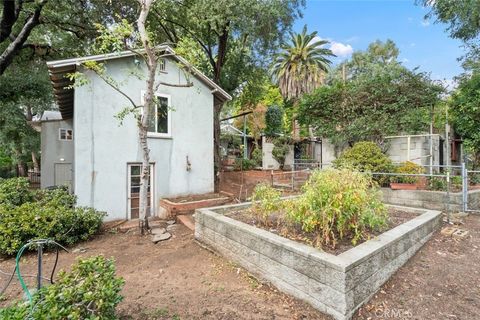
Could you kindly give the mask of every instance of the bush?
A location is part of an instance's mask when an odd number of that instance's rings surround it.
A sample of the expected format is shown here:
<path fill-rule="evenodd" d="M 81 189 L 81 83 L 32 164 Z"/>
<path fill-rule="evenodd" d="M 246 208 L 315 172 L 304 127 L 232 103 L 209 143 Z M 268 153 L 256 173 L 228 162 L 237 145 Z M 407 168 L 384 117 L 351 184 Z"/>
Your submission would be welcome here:
<path fill-rule="evenodd" d="M 428 177 L 428 189 L 434 191 L 447 191 L 447 183 L 446 178 L 442 177 L 438 177 L 432 176 L 434 177 Z M 451 179 L 451 189 L 461 189 L 462 187 L 462 177 L 460 176 L 452 176 Z"/>
<path fill-rule="evenodd" d="M 235 160 L 235 164 L 234 169 L 237 170 L 250 170 L 255 168 L 256 166 L 255 162 L 253 160 L 241 158 L 238 158 Z"/>
<path fill-rule="evenodd" d="M 281 169 L 283 169 L 285 162 L 287 156 L 290 150 L 290 139 L 286 137 L 282 136 L 274 139 L 273 142 L 274 146 L 272 150 L 272 155 L 275 160 L 279 163 Z"/>
<path fill-rule="evenodd" d="M 0 319 L 11 320 L 38 319 L 49 319 L 53 320 L 68 319 L 106 319 L 117 319 L 115 312 L 116 307 L 123 299 L 120 292 L 124 284 L 124 279 L 115 276 L 115 266 L 113 260 L 105 259 L 102 255 L 78 261 L 73 265 L 71 272 L 67 273 L 63 271 L 59 273 L 57 283 L 44 287 L 33 296 L 32 307 L 27 303 L 18 303 L 10 308 L 0 309 Z"/>
<path fill-rule="evenodd" d="M 251 159 L 255 164 L 257 166 L 262 166 L 263 158 L 263 153 L 261 148 L 257 147 L 253 150 L 251 157 Z"/>
<path fill-rule="evenodd" d="M 34 200 L 34 194 L 30 189 L 28 180 L 25 178 L 13 178 L 9 179 L 0 179 L 0 205 L 4 204 L 7 205 L 18 206 L 24 203 L 29 202 Z"/>
<path fill-rule="evenodd" d="M 281 196 L 281 192 L 268 185 L 264 183 L 256 185 L 252 193 L 251 202 L 252 200 L 252 208 L 251 212 L 261 220 L 265 224 L 267 224 L 269 216 L 273 213 L 281 208 L 281 204 L 280 200 Z"/>
<path fill-rule="evenodd" d="M 392 162 L 388 156 L 384 154 L 378 145 L 373 142 L 363 141 L 365 142 L 358 142 L 351 148 L 342 153 L 333 163 L 335 168 L 349 168 L 364 172 L 392 172 L 393 166 Z M 388 181 L 388 177 L 379 175 L 380 176 L 374 176 L 374 180 L 382 184 Z"/>
<path fill-rule="evenodd" d="M 306 232 L 318 232 L 321 236 L 318 240 L 318 245 L 326 244 L 335 246 L 338 241 L 346 237 L 355 245 L 361 239 L 368 237 L 369 231 L 378 229 L 386 225 L 387 219 L 387 210 L 381 201 L 380 191 L 374 188 L 375 184 L 369 175 L 347 169 L 328 169 L 314 171 L 304 186 L 300 197 L 291 201 L 287 202 L 288 207 L 286 211 L 287 219 L 298 225 Z"/>
<path fill-rule="evenodd" d="M 50 191 L 43 191 L 40 199 L 36 202 L 26 202 L 19 206 L 0 205 L 0 244 L 0 254 L 7 255 L 13 255 L 19 250 L 21 246 L 31 239 L 40 238 L 51 238 L 62 244 L 70 245 L 82 240 L 86 240 L 98 231 L 102 223 L 105 213 L 99 212 L 91 208 L 73 207 L 76 198 L 64 190 L 52 190 Z"/>
<path fill-rule="evenodd" d="M 397 167 L 395 171 L 396 173 L 409 174 L 420 174 L 425 173 L 425 170 L 420 166 L 412 162 L 408 161 L 403 163 L 398 167 Z M 415 184 L 416 183 L 420 180 L 420 176 L 397 176 L 392 178 L 392 182 L 411 184 Z"/>

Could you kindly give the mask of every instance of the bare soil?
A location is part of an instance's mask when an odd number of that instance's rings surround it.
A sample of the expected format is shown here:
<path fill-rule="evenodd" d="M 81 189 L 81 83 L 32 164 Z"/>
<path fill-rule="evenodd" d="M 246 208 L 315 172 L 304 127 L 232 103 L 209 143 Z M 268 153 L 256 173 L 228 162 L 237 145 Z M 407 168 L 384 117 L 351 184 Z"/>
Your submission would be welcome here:
<path fill-rule="evenodd" d="M 411 259 L 388 281 L 384 284 L 379 292 L 363 307 L 354 316 L 354 320 L 398 319 L 433 320 L 469 320 L 480 319 L 480 215 L 467 217 L 460 228 L 470 231 L 466 237 L 460 239 L 444 235 L 438 232 L 429 240 L 415 256 Z"/>
<path fill-rule="evenodd" d="M 227 197 L 227 195 L 219 193 L 206 193 L 208 194 L 192 195 L 184 196 L 173 198 L 165 198 L 168 200 L 175 203 L 181 203 L 197 201 L 203 200 L 207 200 Z"/>
<path fill-rule="evenodd" d="M 124 234 L 104 233 L 87 242 L 78 245 L 69 250 L 81 249 L 86 252 L 62 253 L 59 260 L 59 268 L 68 270 L 76 258 L 102 254 L 108 257 L 114 257 L 116 261 L 117 274 L 127 280 L 122 291 L 124 298 L 118 309 L 121 319 L 203 319 L 332 319 L 317 311 L 307 304 L 280 292 L 266 284 L 261 283 L 249 276 L 247 272 L 235 265 L 203 248 L 194 241 L 192 232 L 182 225 L 178 225 L 172 239 L 155 245 L 150 241 L 150 237 L 142 237 L 132 232 Z M 16 278 L 0 302 L 0 308 L 23 296 Z M 22 261 L 21 268 L 22 274 L 36 274 L 36 255 L 29 254 Z M 55 253 L 47 253 L 45 259 L 45 274 L 49 274 L 54 262 Z M 0 270 L 10 272 L 14 265 L 13 258 L 0 261 Z M 6 276 L 0 273 L 0 288 L 5 283 Z M 34 287 L 34 279 L 29 278 L 29 287 Z"/>
<path fill-rule="evenodd" d="M 354 247 L 351 242 L 351 238 L 347 235 L 336 243 L 335 246 L 331 245 L 322 245 L 318 240 L 322 238 L 320 232 L 304 232 L 299 225 L 295 225 L 287 224 L 282 217 L 282 213 L 272 215 L 266 223 L 254 212 L 252 208 L 238 210 L 227 212 L 225 215 L 237 220 L 279 235 L 294 241 L 300 242 L 308 245 L 316 247 L 328 253 L 336 255 L 340 254 Z M 418 216 L 418 213 L 398 210 L 389 207 L 389 218 L 386 227 L 376 231 L 372 231 L 364 238 L 359 241 L 357 245 L 383 233 Z"/>
<path fill-rule="evenodd" d="M 221 172 L 220 177 L 220 190 L 233 194 L 235 198 L 241 200 L 239 201 L 244 201 L 250 197 L 255 186 L 260 183 L 271 183 L 271 171 L 250 170 L 248 171 L 227 171 Z M 290 190 L 283 190 L 283 195 L 285 196 L 295 194 L 299 192 L 293 192 Z M 278 173 L 279 171 L 273 171 Z"/>

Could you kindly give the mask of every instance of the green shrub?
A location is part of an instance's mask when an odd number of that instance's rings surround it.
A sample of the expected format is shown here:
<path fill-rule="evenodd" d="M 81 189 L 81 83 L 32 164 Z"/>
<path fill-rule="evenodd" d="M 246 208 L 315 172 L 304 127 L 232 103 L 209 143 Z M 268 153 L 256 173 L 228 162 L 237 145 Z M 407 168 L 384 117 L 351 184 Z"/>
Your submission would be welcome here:
<path fill-rule="evenodd" d="M 438 191 L 444 191 L 447 189 L 447 185 L 446 178 L 441 177 L 437 177 L 433 176 L 434 177 L 429 177 L 427 178 L 428 184 L 428 188 L 429 190 Z"/>
<path fill-rule="evenodd" d="M 425 173 L 425 172 L 424 168 L 410 161 L 406 161 L 396 168 L 395 172 L 397 173 L 408 174 L 420 174 Z M 396 176 L 391 179 L 393 183 L 394 182 L 401 183 L 413 184 L 417 183 L 420 179 L 420 177 L 418 176 Z"/>
<path fill-rule="evenodd" d="M 262 149 L 261 149 L 258 147 L 254 149 L 251 156 L 251 160 L 255 163 L 256 166 L 262 166 L 263 156 L 263 154 Z"/>
<path fill-rule="evenodd" d="M 63 244 L 70 245 L 82 240 L 86 240 L 98 231 L 102 223 L 103 218 L 105 214 L 90 208 L 72 208 L 60 205 L 55 201 L 40 204 L 33 202 L 25 203 L 20 206 L 15 207 L 4 205 L 0 205 L 0 241 L 0 254 L 7 255 L 14 255 L 20 248 L 24 244 L 31 239 L 40 238 L 51 238 Z"/>
<path fill-rule="evenodd" d="M 358 142 L 351 148 L 345 151 L 335 160 L 333 162 L 334 167 L 339 169 L 342 168 L 349 168 L 364 172 L 392 172 L 393 168 L 392 162 L 388 156 L 384 154 L 378 145 L 373 142 L 363 141 L 365 142 Z M 379 175 L 374 176 L 374 180 L 382 184 L 388 182 L 388 176 Z"/>
<path fill-rule="evenodd" d="M 332 169 L 314 171 L 305 185 L 299 198 L 287 202 L 287 219 L 296 224 L 300 225 L 304 232 L 318 232 L 321 236 L 318 240 L 318 245 L 325 244 L 334 245 L 340 240 L 346 237 L 355 245 L 361 239 L 368 237 L 369 231 L 378 229 L 386 225 L 387 219 L 387 210 L 381 201 L 380 193 L 369 175 L 347 169 Z"/>
<path fill-rule="evenodd" d="M 272 150 L 272 155 L 275 160 L 279 163 L 281 169 L 283 169 L 285 162 L 287 156 L 290 150 L 290 148 L 291 142 L 289 138 L 284 136 L 276 137 L 273 141 L 274 146 Z"/>
<path fill-rule="evenodd" d="M 37 191 L 36 198 L 40 206 L 48 204 L 49 205 L 60 206 L 68 208 L 73 208 L 76 203 L 76 196 L 70 193 L 66 187 L 61 187 L 57 189 L 47 190 L 45 189 Z"/>
<path fill-rule="evenodd" d="M 9 205 L 18 206 L 24 203 L 29 202 L 34 200 L 34 194 L 30 189 L 28 180 L 25 178 L 13 178 L 9 179 L 4 179 L 0 180 L 0 205 L 4 204 Z"/>
<path fill-rule="evenodd" d="M 10 308 L 0 309 L 0 319 L 9 320 L 40 319 L 49 319 L 53 320 L 70 319 L 76 320 L 91 319 L 117 319 L 115 312 L 116 307 L 123 299 L 120 292 L 124 284 L 124 279 L 115 276 L 115 266 L 113 260 L 105 259 L 102 255 L 82 260 L 78 260 L 73 266 L 71 271 L 67 273 L 63 271 L 59 273 L 58 278 L 55 284 L 44 287 L 33 296 L 32 307 L 27 303 L 18 303 Z"/>
<path fill-rule="evenodd" d="M 260 219 L 263 223 L 267 224 L 268 218 L 270 215 L 281 208 L 281 204 L 280 200 L 281 196 L 281 192 L 265 183 L 261 183 L 256 185 L 252 193 L 251 202 L 252 200 L 252 208 L 251 212 Z"/>
<path fill-rule="evenodd" d="M 234 169 L 237 170 L 250 170 L 255 168 L 256 166 L 255 162 L 253 160 L 241 158 L 237 158 L 235 161 Z"/>

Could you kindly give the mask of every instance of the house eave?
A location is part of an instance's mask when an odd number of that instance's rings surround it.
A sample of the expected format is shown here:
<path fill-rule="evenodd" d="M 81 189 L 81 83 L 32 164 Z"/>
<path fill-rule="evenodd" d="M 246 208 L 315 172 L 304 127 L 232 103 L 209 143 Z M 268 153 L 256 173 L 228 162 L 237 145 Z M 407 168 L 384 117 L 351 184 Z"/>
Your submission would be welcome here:
<path fill-rule="evenodd" d="M 63 119 L 69 119 L 73 117 L 74 103 L 74 88 L 73 90 L 74 81 L 69 79 L 67 75 L 75 72 L 79 66 L 88 61 L 105 61 L 134 56 L 144 53 L 144 50 L 127 51 L 90 56 L 67 59 L 47 62 L 47 64 L 56 100 Z M 184 65 L 191 74 L 209 87 L 216 100 L 223 103 L 233 98 L 217 84 L 181 57 L 176 54 L 173 49 L 168 46 L 160 46 L 156 49 L 171 54 L 171 57 Z"/>

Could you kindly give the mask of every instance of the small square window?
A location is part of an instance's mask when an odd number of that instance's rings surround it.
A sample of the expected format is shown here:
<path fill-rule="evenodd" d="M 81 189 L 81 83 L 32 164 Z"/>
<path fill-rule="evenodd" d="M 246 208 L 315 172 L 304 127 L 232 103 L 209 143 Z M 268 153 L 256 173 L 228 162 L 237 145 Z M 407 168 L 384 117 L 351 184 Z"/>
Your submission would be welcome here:
<path fill-rule="evenodd" d="M 69 141 L 73 140 L 73 131 L 72 129 L 68 129 L 60 128 L 59 131 L 59 140 L 65 141 Z"/>

